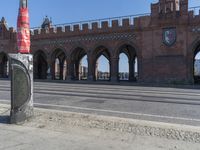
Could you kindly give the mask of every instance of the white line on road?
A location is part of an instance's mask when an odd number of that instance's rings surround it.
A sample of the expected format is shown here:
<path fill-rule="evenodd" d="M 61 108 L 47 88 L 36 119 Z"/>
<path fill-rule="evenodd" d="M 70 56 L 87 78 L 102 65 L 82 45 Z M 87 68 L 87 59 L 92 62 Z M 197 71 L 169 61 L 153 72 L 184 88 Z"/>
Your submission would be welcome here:
<path fill-rule="evenodd" d="M 129 115 L 143 116 L 150 117 L 160 118 L 169 119 L 180 120 L 189 121 L 193 121 L 200 122 L 200 119 L 193 119 L 187 118 L 175 117 L 167 116 L 157 115 L 147 114 L 137 113 L 127 112 L 119 111 L 109 110 L 101 109 L 87 108 L 83 107 L 67 106 L 62 106 L 60 105 L 48 104 L 34 103 L 34 105 L 39 106 L 55 107 L 64 108 L 68 108 L 80 110 L 95 111 L 103 112 L 112 113 L 124 114 Z"/>
<path fill-rule="evenodd" d="M 69 106 L 64 106 L 52 104 L 46 104 L 38 103 L 34 103 L 34 104 L 36 107 L 41 106 L 51 107 L 66 108 L 79 110 L 94 111 L 100 112 L 115 113 L 120 114 L 133 115 L 137 116 L 152 117 L 156 118 L 169 119 L 179 120 L 188 121 L 193 121 L 200 122 L 200 119 L 195 119 L 185 118 L 179 117 L 165 116 L 159 115 L 147 114 L 137 113 L 127 112 L 119 111 L 109 110 L 101 109 L 87 108 L 83 107 Z M 9 100 L 0 100 L 0 102 L 9 102 Z"/>

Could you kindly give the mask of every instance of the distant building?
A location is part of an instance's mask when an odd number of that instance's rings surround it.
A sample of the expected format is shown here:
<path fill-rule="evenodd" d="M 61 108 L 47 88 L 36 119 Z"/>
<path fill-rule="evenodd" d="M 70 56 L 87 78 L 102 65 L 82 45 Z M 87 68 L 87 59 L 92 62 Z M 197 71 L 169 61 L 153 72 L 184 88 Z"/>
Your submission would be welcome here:
<path fill-rule="evenodd" d="M 84 66 L 81 66 L 81 64 L 79 69 L 80 69 L 79 75 L 80 74 L 79 80 L 87 80 L 88 72 L 88 67 Z"/>
<path fill-rule="evenodd" d="M 127 72 L 120 72 L 119 75 L 119 80 L 129 80 L 129 73 Z"/>

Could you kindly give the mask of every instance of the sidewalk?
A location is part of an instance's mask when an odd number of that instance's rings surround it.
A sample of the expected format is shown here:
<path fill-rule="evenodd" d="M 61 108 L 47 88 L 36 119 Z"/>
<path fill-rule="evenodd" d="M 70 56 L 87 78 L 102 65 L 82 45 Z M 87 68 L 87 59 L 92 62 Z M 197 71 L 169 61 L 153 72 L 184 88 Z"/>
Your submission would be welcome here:
<path fill-rule="evenodd" d="M 200 150 L 200 128 L 198 127 L 186 126 L 161 123 L 128 119 L 92 115 L 82 114 L 50 110 L 40 109 L 35 109 L 35 117 L 30 121 L 22 125 L 10 125 L 5 123 L 7 118 L 6 117 L 9 113 L 7 105 L 0 105 L 0 125 L 0 150 Z"/>

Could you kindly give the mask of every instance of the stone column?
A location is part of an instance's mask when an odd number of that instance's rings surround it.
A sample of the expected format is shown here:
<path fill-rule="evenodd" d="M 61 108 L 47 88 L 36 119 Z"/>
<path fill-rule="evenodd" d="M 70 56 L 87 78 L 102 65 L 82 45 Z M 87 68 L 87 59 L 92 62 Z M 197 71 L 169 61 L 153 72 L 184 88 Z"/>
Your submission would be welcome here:
<path fill-rule="evenodd" d="M 51 76 L 52 80 L 55 80 L 55 60 L 51 65 L 51 71 L 50 69 L 51 73 Z"/>
<path fill-rule="evenodd" d="M 82 65 L 81 61 L 78 66 L 79 66 L 78 73 L 79 71 L 78 76 L 78 80 L 81 80 L 83 76 Z"/>
<path fill-rule="evenodd" d="M 73 61 L 69 59 L 68 61 L 67 59 L 67 80 L 70 81 L 74 78 L 74 61 Z"/>
<path fill-rule="evenodd" d="M 33 116 L 33 56 L 30 54 L 10 54 L 10 62 L 11 82 L 11 107 L 10 118 L 10 122 L 13 123 L 17 124 L 22 123 L 27 120 Z"/>
<path fill-rule="evenodd" d="M 75 68 L 74 73 L 74 78 L 75 80 L 79 80 L 79 73 L 80 75 L 79 68 L 79 62 L 77 61 L 76 60 L 75 65 L 74 70 Z"/>
<path fill-rule="evenodd" d="M 93 81 L 94 79 L 94 68 L 93 64 L 94 62 L 92 57 L 88 56 L 88 81 Z"/>
<path fill-rule="evenodd" d="M 49 59 L 47 59 L 47 79 L 50 79 L 48 80 L 52 79 L 52 73 L 51 60 Z"/>
<path fill-rule="evenodd" d="M 64 65 L 63 68 L 63 80 L 66 80 L 67 72 L 67 64 L 66 60 L 64 60 L 63 65 Z"/>
<path fill-rule="evenodd" d="M 4 77 L 3 76 L 3 62 L 0 61 L 0 78 Z"/>
<path fill-rule="evenodd" d="M 135 81 L 136 80 L 135 77 L 135 59 L 130 59 L 129 62 L 129 81 Z"/>
<path fill-rule="evenodd" d="M 113 82 L 117 82 L 118 80 L 119 66 L 119 57 L 115 57 L 111 58 L 111 81 Z"/>
<path fill-rule="evenodd" d="M 97 79 L 102 78 L 102 73 L 97 72 L 99 71 L 98 68 L 99 64 L 96 60 L 95 65 L 94 72 L 94 76 L 95 80 L 99 80 Z"/>
<path fill-rule="evenodd" d="M 60 64 L 60 80 L 63 80 L 63 75 L 64 63 L 62 61 Z"/>

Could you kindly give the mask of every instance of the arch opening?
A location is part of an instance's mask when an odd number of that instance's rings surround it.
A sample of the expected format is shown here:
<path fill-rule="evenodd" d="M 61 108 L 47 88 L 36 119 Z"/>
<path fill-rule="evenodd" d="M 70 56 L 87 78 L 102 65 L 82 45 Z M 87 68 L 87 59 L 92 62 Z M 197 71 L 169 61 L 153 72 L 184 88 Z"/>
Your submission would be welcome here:
<path fill-rule="evenodd" d="M 97 48 L 96 48 L 95 52 L 95 56 L 94 75 L 96 81 L 110 81 L 111 79 L 111 69 L 110 54 L 107 48 L 106 48 L 102 46 L 101 46 Z"/>
<path fill-rule="evenodd" d="M 106 57 L 104 55 L 100 55 L 102 56 L 99 56 L 96 62 L 96 67 L 95 72 L 96 80 L 101 81 L 109 81 L 110 79 L 110 60 Z"/>
<path fill-rule="evenodd" d="M 194 78 L 194 83 L 196 84 L 200 84 L 200 47 L 195 51 L 194 56 L 194 58 L 193 63 L 194 61 L 193 66 L 194 70 L 193 74 Z"/>
<path fill-rule="evenodd" d="M 66 66 L 67 66 L 66 57 L 64 51 L 60 50 L 62 49 L 57 49 L 57 51 L 56 49 L 52 55 L 52 68 L 51 66 L 52 79 L 57 80 L 65 80 L 66 78 L 66 69 L 67 71 Z"/>
<path fill-rule="evenodd" d="M 82 57 L 79 63 L 79 80 L 87 80 L 88 76 L 88 60 L 87 55 L 86 55 Z"/>
<path fill-rule="evenodd" d="M 38 51 L 34 56 L 34 61 L 33 59 L 34 63 L 34 79 L 47 79 L 48 69 L 48 65 L 46 56 L 44 52 L 42 51 Z"/>
<path fill-rule="evenodd" d="M 130 80 L 129 79 L 129 59 L 127 55 L 123 52 L 121 54 L 120 52 L 119 59 L 119 80 L 124 81 Z"/>
<path fill-rule="evenodd" d="M 87 80 L 88 72 L 88 59 L 86 51 L 82 48 L 79 47 L 75 49 L 72 54 L 71 57 L 73 65 L 73 70 L 72 79 L 77 80 Z"/>
<path fill-rule="evenodd" d="M 137 54 L 135 48 L 130 45 L 126 45 L 121 46 L 118 51 L 119 60 L 118 71 L 118 80 L 121 81 L 137 81 L 138 79 L 138 59 Z"/>

